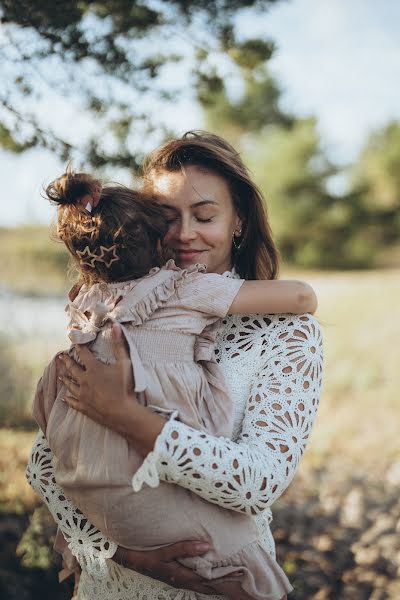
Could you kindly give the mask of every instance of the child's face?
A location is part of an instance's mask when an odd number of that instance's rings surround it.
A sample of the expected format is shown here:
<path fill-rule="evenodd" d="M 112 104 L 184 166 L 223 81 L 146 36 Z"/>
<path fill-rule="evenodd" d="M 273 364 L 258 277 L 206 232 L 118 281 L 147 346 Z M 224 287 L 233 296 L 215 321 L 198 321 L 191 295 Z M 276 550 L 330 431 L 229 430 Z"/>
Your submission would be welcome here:
<path fill-rule="evenodd" d="M 213 173 L 204 171 L 197 167 L 191 166 L 182 171 L 174 172 L 163 172 L 153 176 L 153 191 L 155 196 L 162 205 L 167 208 L 167 218 L 169 222 L 169 228 L 164 243 L 176 252 L 176 262 L 178 266 L 184 268 L 196 263 L 206 264 L 208 272 L 222 273 L 231 269 L 232 235 L 234 231 L 240 229 L 241 223 L 234 206 L 228 186 L 224 178 Z"/>

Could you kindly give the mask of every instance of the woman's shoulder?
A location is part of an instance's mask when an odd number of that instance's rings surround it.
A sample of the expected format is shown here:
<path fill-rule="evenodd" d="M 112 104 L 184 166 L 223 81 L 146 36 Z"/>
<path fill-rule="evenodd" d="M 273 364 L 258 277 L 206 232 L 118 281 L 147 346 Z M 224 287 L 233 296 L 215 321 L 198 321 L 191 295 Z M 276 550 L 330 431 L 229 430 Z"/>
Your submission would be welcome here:
<path fill-rule="evenodd" d="M 239 355 L 251 353 L 254 360 L 259 356 L 272 355 L 295 345 L 304 349 L 306 346 L 321 347 L 322 343 L 322 336 L 319 323 L 315 316 L 307 313 L 298 315 L 286 314 L 252 314 L 230 315 L 223 320 L 223 326 L 220 332 L 218 341 L 220 347 L 229 348 L 230 353 L 233 351 Z"/>
<path fill-rule="evenodd" d="M 311 327 L 315 329 L 320 329 L 319 323 L 316 317 L 308 312 L 303 314 L 285 314 L 265 315 L 270 322 L 272 327 L 279 329 L 292 328 L 298 328 L 302 329 Z"/>
<path fill-rule="evenodd" d="M 319 323 L 316 317 L 308 313 L 292 315 L 294 314 L 248 314 L 230 315 L 223 320 L 224 330 L 236 329 L 239 331 L 245 330 L 251 332 L 268 335 L 273 330 L 282 329 L 280 330 L 301 328 L 301 329 L 311 327 L 318 330 L 320 329 Z"/>

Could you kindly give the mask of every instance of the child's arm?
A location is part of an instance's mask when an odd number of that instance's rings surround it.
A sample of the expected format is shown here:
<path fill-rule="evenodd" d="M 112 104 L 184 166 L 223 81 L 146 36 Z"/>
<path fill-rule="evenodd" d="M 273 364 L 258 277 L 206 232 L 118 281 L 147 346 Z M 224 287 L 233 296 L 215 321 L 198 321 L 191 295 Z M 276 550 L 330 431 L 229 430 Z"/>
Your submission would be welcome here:
<path fill-rule="evenodd" d="M 278 280 L 259 280 L 255 281 L 245 281 L 233 301 L 228 311 L 229 314 L 256 313 L 270 314 L 289 313 L 297 314 L 308 313 L 312 314 L 316 311 L 317 305 L 317 298 L 313 289 L 309 284 L 300 281 Z"/>

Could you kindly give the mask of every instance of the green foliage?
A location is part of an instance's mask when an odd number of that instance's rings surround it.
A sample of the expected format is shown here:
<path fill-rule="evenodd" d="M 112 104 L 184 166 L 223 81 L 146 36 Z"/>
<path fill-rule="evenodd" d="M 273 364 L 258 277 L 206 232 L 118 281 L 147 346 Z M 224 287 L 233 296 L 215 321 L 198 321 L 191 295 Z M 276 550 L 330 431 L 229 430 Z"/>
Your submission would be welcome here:
<path fill-rule="evenodd" d="M 23 567 L 30 568 L 49 569 L 52 563 L 52 547 L 54 542 L 56 526 L 46 507 L 44 505 L 35 509 L 30 518 L 28 527 L 19 542 L 16 552 L 17 556 L 21 557 L 21 563 Z"/>
<path fill-rule="evenodd" d="M 143 0 L 82 1 L 65 3 L 60 0 L 0 0 L 0 14 L 3 35 L 0 39 L 0 59 L 4 68 L 0 96 L 0 145 L 10 151 L 20 151 L 33 146 L 43 146 L 58 154 L 63 159 L 83 159 L 94 167 L 117 166 L 136 171 L 144 154 L 141 142 L 146 136 L 157 132 L 159 140 L 167 131 L 157 116 L 157 102 L 173 103 L 182 90 L 173 85 L 172 77 L 164 77 L 166 69 L 192 55 L 194 60 L 192 72 L 188 71 L 186 93 L 204 89 L 204 79 L 222 56 L 240 79 L 240 68 L 251 67 L 266 61 L 272 55 L 273 45 L 266 39 L 236 40 L 236 17 L 242 9 L 250 9 L 257 15 L 279 0 L 219 0 L 215 2 L 200 0 L 167 0 L 150 6 Z M 48 95 L 68 99 L 94 126 L 75 148 L 72 139 L 60 137 L 58 130 L 49 125 L 37 109 Z M 217 68 L 214 78 L 223 81 Z"/>
<path fill-rule="evenodd" d="M 250 133 L 259 133 L 271 125 L 280 125 L 285 128 L 293 125 L 293 117 L 279 107 L 279 103 L 281 92 L 276 80 L 270 76 L 266 63 L 273 54 L 274 47 L 271 42 L 250 39 L 243 43 L 230 48 L 229 53 L 240 69 L 241 81 L 243 89 L 239 97 L 234 98 L 229 94 L 225 81 L 221 80 L 215 72 L 209 71 L 202 76 L 201 83 L 197 90 L 197 97 L 204 110 L 205 119 L 207 128 L 231 139 L 232 143 L 240 145 L 241 139 Z"/>
<path fill-rule="evenodd" d="M 380 231 L 380 244 L 386 247 L 400 240 L 400 122 L 391 122 L 380 130 L 371 134 L 353 169 L 353 183 L 354 189 L 359 191 L 362 195 L 365 207 L 370 216 L 370 221 L 376 224 Z"/>
<path fill-rule="evenodd" d="M 234 61 L 242 68 L 251 70 L 266 62 L 271 58 L 275 48 L 274 44 L 271 42 L 258 39 L 251 39 L 236 45 L 229 49 L 229 54 Z"/>
<path fill-rule="evenodd" d="M 260 65 L 250 61 L 242 69 L 245 85 L 241 97 L 233 99 L 224 85 L 217 86 L 209 75 L 212 86 L 202 90 L 202 103 L 208 127 L 226 137 L 242 151 L 244 159 L 265 195 L 274 233 L 283 258 L 291 264 L 303 267 L 330 268 L 367 268 L 377 263 L 383 250 L 400 238 L 400 125 L 392 124 L 373 137 L 362 154 L 356 169 L 355 183 L 349 192 L 338 195 L 330 193 L 328 179 L 338 171 L 329 161 L 322 150 L 315 119 L 295 119 L 280 109 L 280 90 L 264 64 Z"/>
<path fill-rule="evenodd" d="M 354 175 L 355 183 L 367 188 L 366 199 L 371 206 L 384 209 L 400 209 L 400 122 L 391 122 L 382 129 L 371 134 L 354 169 Z"/>
<path fill-rule="evenodd" d="M 326 182 L 328 177 L 334 174 L 335 170 L 323 154 L 314 119 L 297 120 L 292 128 L 274 127 L 257 136 L 246 140 L 245 158 L 262 190 L 264 190 L 274 232 L 284 259 L 293 264 L 305 267 L 336 268 L 361 268 L 369 266 L 373 262 L 375 245 L 371 244 L 376 233 L 368 226 L 368 215 L 358 194 L 349 194 L 338 197 L 331 194 L 327 189 Z"/>
<path fill-rule="evenodd" d="M 31 147 L 31 143 L 29 142 L 23 143 L 19 142 L 15 139 L 11 130 L 7 127 L 4 124 L 0 123 L 0 147 L 7 151 L 12 152 L 18 154 L 23 152 Z"/>

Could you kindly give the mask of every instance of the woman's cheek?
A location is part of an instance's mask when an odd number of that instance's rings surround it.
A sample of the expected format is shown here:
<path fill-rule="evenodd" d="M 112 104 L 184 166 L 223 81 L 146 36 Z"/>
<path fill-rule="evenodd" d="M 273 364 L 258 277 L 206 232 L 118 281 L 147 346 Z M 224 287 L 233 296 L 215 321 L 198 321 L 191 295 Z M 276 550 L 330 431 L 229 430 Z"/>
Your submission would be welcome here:
<path fill-rule="evenodd" d="M 226 246 L 226 249 L 230 249 L 231 245 L 231 235 L 226 227 L 226 223 L 214 222 L 216 223 L 210 223 L 207 229 L 204 230 L 203 238 L 208 238 L 211 244 L 211 245 L 220 247 L 221 249 Z"/>

